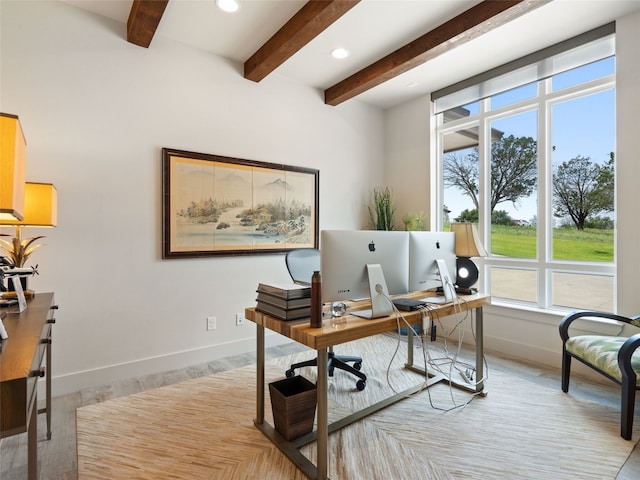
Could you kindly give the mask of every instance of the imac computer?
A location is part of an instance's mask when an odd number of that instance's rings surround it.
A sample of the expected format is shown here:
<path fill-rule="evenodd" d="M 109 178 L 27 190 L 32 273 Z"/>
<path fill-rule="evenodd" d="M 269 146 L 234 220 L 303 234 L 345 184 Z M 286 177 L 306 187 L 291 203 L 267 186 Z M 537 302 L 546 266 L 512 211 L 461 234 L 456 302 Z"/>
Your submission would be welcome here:
<path fill-rule="evenodd" d="M 455 233 L 447 232 L 411 231 L 409 242 L 409 290 L 414 291 L 427 290 L 442 287 L 445 297 L 430 297 L 422 300 L 431 303 L 450 303 L 455 298 L 456 266 L 455 243 Z"/>
<path fill-rule="evenodd" d="M 409 293 L 409 232 L 365 230 L 322 230 L 321 235 L 321 259 L 322 297 L 324 303 L 370 298 L 372 306 L 371 310 L 353 312 L 354 315 L 369 318 L 375 318 L 392 314 L 393 307 L 387 296 Z"/>

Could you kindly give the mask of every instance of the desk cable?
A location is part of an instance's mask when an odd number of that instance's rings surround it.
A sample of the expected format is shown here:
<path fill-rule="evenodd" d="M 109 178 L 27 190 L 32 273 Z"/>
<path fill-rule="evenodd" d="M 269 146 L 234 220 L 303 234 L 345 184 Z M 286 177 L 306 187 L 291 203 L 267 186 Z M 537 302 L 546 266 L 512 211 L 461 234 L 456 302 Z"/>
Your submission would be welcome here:
<path fill-rule="evenodd" d="M 456 352 L 452 356 L 448 351 L 447 340 L 469 316 L 469 310 L 462 310 L 462 303 L 467 301 L 456 296 L 454 302 L 455 314 L 456 318 L 463 314 L 462 318 L 457 319 L 450 332 L 446 329 L 438 314 L 438 309 L 428 304 L 419 308 L 422 314 L 422 332 L 416 332 L 414 328 L 395 305 L 390 297 L 385 293 L 381 287 L 376 286 L 376 291 L 387 299 L 392 306 L 397 324 L 397 344 L 388 364 L 386 372 L 387 384 L 396 395 L 400 393 L 392 386 L 390 377 L 391 366 L 400 349 L 401 337 L 401 320 L 420 342 L 425 369 L 425 380 L 422 388 L 417 391 L 427 390 L 431 407 L 445 412 L 464 407 L 470 403 L 480 392 L 472 393 L 468 401 L 458 404 L 454 397 L 454 387 L 451 380 L 454 370 L 459 373 L 470 386 L 475 386 L 488 379 L 488 366 L 483 353 L 483 361 L 486 371 L 482 379 L 473 381 L 473 376 L 475 372 L 475 366 L 462 362 L 458 360 L 464 336 L 464 329 L 459 329 Z M 428 366 L 446 377 L 448 381 L 453 407 L 447 408 L 438 407 L 434 404 L 428 386 Z M 427 332 L 431 335 L 431 329 L 424 328 L 428 321 L 432 326 L 437 324 L 445 334 L 443 338 L 444 346 L 444 357 L 432 358 L 428 345 Z M 449 371 L 445 372 L 442 367 L 449 364 Z M 472 333 L 475 341 L 476 335 L 472 325 Z"/>
<path fill-rule="evenodd" d="M 476 372 L 475 366 L 459 360 L 459 358 L 464 338 L 464 329 L 460 328 L 466 320 L 474 313 L 466 307 L 463 311 L 462 305 L 467 303 L 465 299 L 456 296 L 454 302 L 454 307 L 457 320 L 450 331 L 448 331 L 438 316 L 437 321 L 444 333 L 443 339 L 444 349 L 444 357 L 434 359 L 429 355 L 430 365 L 437 371 L 448 377 L 450 379 L 455 370 L 465 381 L 469 385 L 474 387 L 484 382 L 488 379 L 488 365 L 483 351 L 482 361 L 485 368 L 483 378 L 473 381 L 473 377 Z M 454 354 L 450 354 L 448 349 L 447 338 L 453 334 L 459 327 L 458 334 L 457 347 Z M 477 339 L 474 327 L 474 322 L 471 320 L 471 329 L 475 344 L 477 345 Z M 449 370 L 446 374 L 440 366 L 449 365 Z"/>

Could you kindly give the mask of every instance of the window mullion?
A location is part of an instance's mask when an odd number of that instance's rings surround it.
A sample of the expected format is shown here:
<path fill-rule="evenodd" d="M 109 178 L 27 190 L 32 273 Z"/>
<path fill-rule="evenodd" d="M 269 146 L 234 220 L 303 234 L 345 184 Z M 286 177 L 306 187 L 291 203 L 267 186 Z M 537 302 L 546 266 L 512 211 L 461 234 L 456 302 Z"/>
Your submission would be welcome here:
<path fill-rule="evenodd" d="M 553 226 L 554 218 L 552 212 L 553 181 L 552 150 L 553 139 L 551 138 L 552 124 L 551 108 L 547 99 L 552 87 L 551 78 L 538 82 L 539 92 L 538 99 L 538 204 L 537 208 L 538 212 L 537 244 L 538 250 L 538 305 L 543 308 L 549 308 L 552 303 L 552 293 L 550 273 L 547 267 L 548 263 L 552 256 Z"/>
<path fill-rule="evenodd" d="M 486 251 L 491 252 L 491 238 L 490 189 L 486 187 L 491 185 L 491 140 L 490 136 L 491 128 L 487 113 L 490 110 L 489 99 L 484 99 L 480 103 L 479 139 L 481 139 L 479 147 L 479 203 L 478 207 L 479 225 L 478 225 L 480 237 L 484 244 Z"/>
<path fill-rule="evenodd" d="M 484 99 L 479 102 L 479 111 L 478 134 L 479 143 L 478 147 L 479 161 L 479 187 L 478 210 L 478 233 L 483 244 L 487 252 L 491 255 L 491 226 L 490 203 L 490 188 L 485 187 L 491 184 L 490 171 L 491 152 L 490 123 L 488 116 L 490 109 L 490 99 Z M 481 283 L 483 291 L 490 291 L 491 289 L 489 269 L 480 261 L 480 272 L 482 283 Z"/>

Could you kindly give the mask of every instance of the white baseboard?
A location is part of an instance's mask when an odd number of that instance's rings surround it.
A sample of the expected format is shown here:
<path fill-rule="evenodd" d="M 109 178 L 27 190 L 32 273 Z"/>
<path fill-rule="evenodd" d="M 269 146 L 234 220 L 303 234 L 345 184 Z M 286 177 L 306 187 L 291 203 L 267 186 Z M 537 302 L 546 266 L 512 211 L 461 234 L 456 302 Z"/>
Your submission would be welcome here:
<path fill-rule="evenodd" d="M 179 352 L 90 370 L 80 371 L 64 375 L 52 377 L 52 396 L 61 396 L 76 392 L 86 388 L 91 388 L 146 375 L 154 374 L 201 364 L 222 358 L 245 353 L 256 353 L 256 338 L 248 338 L 237 341 L 204 347 L 199 349 Z M 265 347 L 267 348 L 292 342 L 281 335 L 265 333 Z M 43 400 L 45 393 L 45 382 L 41 380 L 38 386 L 38 398 Z"/>
<path fill-rule="evenodd" d="M 491 337 L 484 336 L 484 348 L 485 352 L 494 353 L 527 363 L 532 363 L 558 370 L 558 388 L 560 388 L 561 382 L 562 352 L 507 340 L 503 338 Z M 590 368 L 574 360 L 571 364 L 571 376 L 577 375 L 589 378 L 591 380 L 602 382 L 604 377 Z"/>
<path fill-rule="evenodd" d="M 561 377 L 562 357 L 561 351 L 544 348 L 539 345 L 532 345 L 485 334 L 483 345 L 485 354 L 493 354 L 497 356 L 504 357 L 529 364 L 538 364 L 545 367 L 556 369 L 558 373 L 558 388 L 560 388 Z M 571 376 L 577 375 L 589 378 L 590 380 L 602 382 L 605 377 L 577 361 L 573 361 L 571 365 Z M 470 330 L 465 333 L 465 345 L 471 348 L 475 348 L 474 344 L 471 340 L 473 337 Z M 489 368 L 491 368 L 490 361 Z"/>
<path fill-rule="evenodd" d="M 484 336 L 484 348 L 485 352 L 493 352 L 502 356 L 506 356 L 515 359 L 519 359 L 525 362 L 532 363 L 538 363 L 548 367 L 561 369 L 561 353 L 555 351 L 542 348 L 539 346 L 534 346 L 497 337 L 490 337 Z"/>

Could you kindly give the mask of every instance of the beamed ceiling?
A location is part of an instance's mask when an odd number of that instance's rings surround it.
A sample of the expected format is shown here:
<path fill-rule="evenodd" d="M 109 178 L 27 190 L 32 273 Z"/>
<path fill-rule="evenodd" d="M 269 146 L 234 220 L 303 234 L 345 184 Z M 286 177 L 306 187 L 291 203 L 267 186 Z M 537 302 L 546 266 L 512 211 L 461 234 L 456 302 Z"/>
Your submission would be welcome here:
<path fill-rule="evenodd" d="M 522 15 L 547 3 L 552 0 L 485 0 L 448 21 L 339 82 L 324 91 L 325 103 L 334 106 L 346 101 L 431 59 L 479 36 L 487 33 Z M 360 2 L 360 0 L 309 0 L 265 43 L 244 63 L 244 78 L 258 82 L 274 71 L 287 60 Z M 127 41 L 148 48 L 164 13 L 169 0 L 134 0 L 127 25 Z"/>
<path fill-rule="evenodd" d="M 241 7 L 237 13 L 227 14 L 215 8 L 215 0 L 148 0 L 87 2 L 83 0 L 64 0 L 75 6 L 123 21 L 126 14 L 126 40 L 141 47 L 152 48 L 154 36 L 166 36 L 242 63 L 242 74 L 247 81 L 264 82 L 277 75 L 298 80 L 320 90 L 325 103 L 334 106 L 355 98 L 386 108 L 416 96 L 422 95 L 609 22 L 640 7 L 639 0 L 373 0 L 239 0 Z M 329 49 L 342 45 L 352 51 L 351 55 L 342 62 L 329 58 Z"/>

